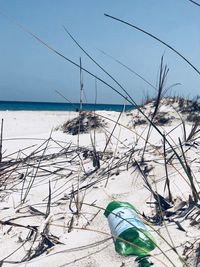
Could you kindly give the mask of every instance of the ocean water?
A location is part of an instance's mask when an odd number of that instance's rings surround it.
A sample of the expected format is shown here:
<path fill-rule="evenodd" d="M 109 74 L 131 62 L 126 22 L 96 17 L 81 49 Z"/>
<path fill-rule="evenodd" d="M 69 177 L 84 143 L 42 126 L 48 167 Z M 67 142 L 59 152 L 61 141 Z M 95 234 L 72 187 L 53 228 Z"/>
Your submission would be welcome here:
<path fill-rule="evenodd" d="M 77 103 L 58 103 L 38 102 L 32 102 L 12 101 L 0 101 L 0 110 L 11 110 L 20 111 L 24 110 L 31 111 L 78 111 L 81 104 Z M 123 105 L 105 104 L 95 104 L 97 105 L 91 104 L 83 104 L 83 110 L 88 111 L 99 110 L 116 111 L 120 111 L 123 109 Z M 126 105 L 125 109 L 126 111 L 130 110 L 134 108 L 134 106 L 130 105 Z"/>

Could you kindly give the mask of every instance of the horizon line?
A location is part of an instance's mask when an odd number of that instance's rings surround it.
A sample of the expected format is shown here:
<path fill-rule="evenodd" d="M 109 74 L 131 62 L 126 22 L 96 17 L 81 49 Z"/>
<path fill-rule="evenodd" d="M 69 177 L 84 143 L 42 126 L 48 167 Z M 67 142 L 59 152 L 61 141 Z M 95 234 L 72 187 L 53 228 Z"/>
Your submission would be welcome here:
<path fill-rule="evenodd" d="M 80 103 L 78 102 L 70 102 L 72 103 L 66 102 L 52 102 L 46 101 L 48 102 L 44 101 L 34 101 L 18 100 L 0 100 L 0 104 L 2 102 L 9 102 L 18 103 L 16 102 L 21 103 L 34 103 L 49 104 L 68 104 L 72 105 L 76 104 L 80 105 Z M 83 105 L 118 105 L 122 106 L 125 104 L 119 104 L 103 103 L 83 103 Z M 128 106 L 133 106 L 135 105 L 127 104 L 125 105 Z"/>

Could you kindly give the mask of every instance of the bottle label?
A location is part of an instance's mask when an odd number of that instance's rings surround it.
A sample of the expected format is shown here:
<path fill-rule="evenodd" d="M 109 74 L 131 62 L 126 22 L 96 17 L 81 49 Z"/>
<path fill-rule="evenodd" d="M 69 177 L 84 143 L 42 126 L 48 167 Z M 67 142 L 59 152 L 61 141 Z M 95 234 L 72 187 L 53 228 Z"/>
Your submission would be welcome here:
<path fill-rule="evenodd" d="M 128 229 L 131 228 L 135 227 L 136 228 L 146 230 L 146 226 L 144 224 L 135 214 L 132 210 L 128 208 L 121 207 L 116 209 L 111 213 L 110 213 L 108 217 L 108 221 L 111 231 L 111 232 L 115 239 L 123 232 Z"/>

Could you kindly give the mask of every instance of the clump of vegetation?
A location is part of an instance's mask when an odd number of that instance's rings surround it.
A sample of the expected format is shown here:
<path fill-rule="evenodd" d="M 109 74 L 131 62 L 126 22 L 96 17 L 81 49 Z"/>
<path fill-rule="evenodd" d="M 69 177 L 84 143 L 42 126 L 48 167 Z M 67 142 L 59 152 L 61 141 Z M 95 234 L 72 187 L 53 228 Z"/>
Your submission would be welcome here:
<path fill-rule="evenodd" d="M 178 104 L 179 108 L 182 113 L 195 112 L 200 112 L 200 107 L 199 96 L 195 97 L 197 98 L 191 100 L 189 99 L 185 99 L 181 97 L 178 100 Z"/>
<path fill-rule="evenodd" d="M 198 114 L 192 113 L 188 115 L 186 119 L 188 120 L 186 121 L 193 122 L 198 122 L 196 121 L 200 122 L 200 115 Z"/>
<path fill-rule="evenodd" d="M 197 98 L 190 100 L 192 99 L 185 99 L 182 97 L 176 98 L 176 102 L 178 103 L 178 111 L 182 113 L 183 115 L 187 115 L 186 118 L 187 121 L 191 122 L 195 122 L 200 120 L 200 105 L 199 96 L 195 97 Z"/>
<path fill-rule="evenodd" d="M 165 112 L 160 112 L 156 115 L 154 123 L 158 125 L 163 125 L 168 123 L 171 122 L 172 118 L 172 117 L 167 116 L 167 113 Z"/>
<path fill-rule="evenodd" d="M 154 123 L 157 125 L 164 125 L 171 122 L 173 118 L 174 117 L 170 117 L 166 115 L 168 114 L 164 112 L 158 112 L 158 113 L 154 119 Z M 134 126 L 136 126 L 143 125 L 147 123 L 147 120 L 140 118 L 136 120 L 135 119 Z"/>
<path fill-rule="evenodd" d="M 162 126 L 172 122 L 175 119 L 180 119 L 181 116 L 183 120 L 188 120 L 186 121 L 194 123 L 198 121 L 200 121 L 200 104 L 199 97 L 196 97 L 196 98 L 192 100 L 190 99 L 186 99 L 182 97 L 175 96 L 173 97 L 167 97 L 160 100 L 160 108 L 164 105 L 169 107 L 170 108 L 171 106 L 171 113 L 159 110 L 157 110 L 156 114 L 153 119 L 153 124 Z M 155 105 L 156 100 L 154 99 L 149 100 L 149 101 L 142 105 L 141 108 L 143 110 L 147 110 L 148 116 L 152 116 Z M 147 124 L 147 119 L 146 119 L 140 114 L 138 114 L 134 119 L 134 126 L 142 125 Z M 169 114 L 173 114 L 170 117 Z"/>
<path fill-rule="evenodd" d="M 174 118 L 174 116 L 169 116 L 169 112 L 159 111 L 159 109 L 153 119 L 153 123 L 156 125 L 161 125 L 159 126 L 165 125 L 169 123 L 171 123 Z M 146 119 L 142 116 L 139 114 L 134 117 L 134 126 L 136 126 L 143 125 L 148 123 L 147 119 Z M 150 118 L 153 114 L 153 109 L 155 108 L 154 106 L 155 100 L 153 99 L 152 101 L 146 104 L 141 107 L 144 110 L 149 110 L 148 116 L 150 116 Z M 161 104 L 162 106 L 163 104 L 167 106 L 167 105 L 171 103 L 169 101 L 168 103 L 168 99 L 163 99 L 163 100 Z M 169 100 L 170 101 L 170 98 Z"/>
<path fill-rule="evenodd" d="M 81 112 L 78 117 L 74 118 L 71 120 L 69 120 L 61 126 L 61 130 L 65 133 L 70 133 L 68 134 L 76 135 L 80 133 L 87 133 L 91 130 L 98 129 L 102 128 L 106 126 L 106 123 L 97 115 L 92 112 Z"/>
<path fill-rule="evenodd" d="M 142 125 L 147 123 L 148 122 L 144 119 L 136 119 L 138 120 L 134 121 L 134 126 L 137 126 Z"/>

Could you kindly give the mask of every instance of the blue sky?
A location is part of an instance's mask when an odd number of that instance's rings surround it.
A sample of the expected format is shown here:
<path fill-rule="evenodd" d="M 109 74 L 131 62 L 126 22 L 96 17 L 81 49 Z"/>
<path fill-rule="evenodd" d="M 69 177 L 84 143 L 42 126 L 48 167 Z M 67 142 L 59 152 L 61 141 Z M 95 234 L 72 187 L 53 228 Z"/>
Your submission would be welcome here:
<path fill-rule="evenodd" d="M 82 65 L 89 70 L 120 90 L 117 85 L 92 63 L 66 34 L 61 25 L 64 25 L 90 55 L 121 83 L 135 100 L 138 104 L 146 94 L 154 95 L 155 91 L 135 75 L 131 73 L 110 58 L 101 53 L 99 49 L 104 51 L 108 54 L 127 65 L 150 82 L 156 85 L 160 59 L 163 53 L 165 62 L 170 69 L 166 86 L 176 83 L 182 83 L 171 90 L 172 95 L 183 95 L 191 98 L 199 94 L 200 76 L 194 71 L 181 59 L 167 48 L 144 34 L 118 22 L 105 17 L 105 13 L 118 17 L 149 31 L 176 48 L 200 70 L 200 8 L 185 0 L 104 0 L 98 1 L 88 0 L 0 0 L 0 12 L 15 18 L 20 23 L 67 57 L 78 63 L 81 56 Z M 21 29 L 10 20 L 0 15 L 0 100 L 50 101 L 57 102 L 64 101 L 55 91 L 59 91 L 71 101 L 79 102 L 79 70 L 69 63 L 53 53 Z M 124 103 L 123 99 L 103 84 L 97 81 L 97 95 L 98 103 Z M 95 96 L 95 79 L 84 73 L 84 88 L 87 102 L 93 103 Z"/>

